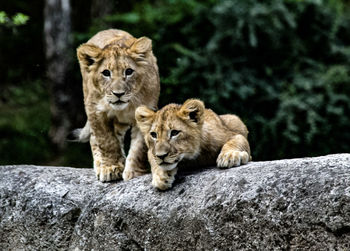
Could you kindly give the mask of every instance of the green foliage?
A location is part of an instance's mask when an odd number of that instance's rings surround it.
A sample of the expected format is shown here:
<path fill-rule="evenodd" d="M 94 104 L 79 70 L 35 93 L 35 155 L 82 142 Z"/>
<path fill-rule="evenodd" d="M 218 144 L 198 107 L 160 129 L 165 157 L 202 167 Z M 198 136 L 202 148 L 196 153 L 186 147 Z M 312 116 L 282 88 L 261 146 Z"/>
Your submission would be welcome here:
<path fill-rule="evenodd" d="M 13 24 L 17 26 L 19 25 L 23 25 L 26 24 L 29 19 L 29 17 L 28 16 L 21 13 L 17 13 L 13 18 L 12 21 L 13 19 Z"/>
<path fill-rule="evenodd" d="M 276 133 L 271 132 L 275 141 L 271 142 L 279 151 L 277 156 L 284 156 L 287 148 L 292 156 L 297 156 L 300 152 L 309 155 L 315 155 L 326 154 L 330 152 L 349 152 L 349 146 L 346 142 L 350 141 L 350 134 L 346 131 L 350 124 L 350 104 L 349 95 L 350 91 L 349 80 L 350 82 L 349 68 L 344 65 L 334 65 L 330 66 L 322 66 L 316 71 L 311 71 L 296 75 L 291 83 L 285 82 L 279 101 L 278 109 L 274 118 L 270 121 L 271 127 L 283 135 L 273 135 Z M 284 141 L 275 140 L 282 136 Z M 282 147 L 278 146 L 282 143 Z"/>
<path fill-rule="evenodd" d="M 92 160 L 88 144 L 69 144 L 64 153 L 57 154 L 55 147 L 50 142 L 49 136 L 50 122 L 50 114 L 48 92 L 41 81 L 35 81 L 31 83 L 23 83 L 16 86 L 11 86 L 4 88 L 1 96 L 2 100 L 0 103 L 0 132 L 1 136 L 0 145 L 0 150 L 1 156 L 0 161 L 0 165 L 11 164 L 50 164 L 55 165 L 59 164 L 68 166 L 83 167 L 91 167 Z"/>
<path fill-rule="evenodd" d="M 48 140 L 47 134 L 50 122 L 50 114 L 48 110 L 48 100 L 44 90 L 41 86 L 39 82 L 33 82 L 28 89 L 19 88 L 22 86 L 13 86 L 3 89 L 3 97 L 6 97 L 5 103 L 0 106 L 0 133 L 2 136 L 0 143 L 0 149 L 1 155 L 0 164 L 10 164 L 8 163 L 24 164 L 20 161 L 24 161 L 28 163 L 42 163 L 50 157 L 47 150 Z"/>
<path fill-rule="evenodd" d="M 162 86 L 160 101 L 161 105 L 171 102 L 181 102 L 190 97 L 198 97 L 204 100 L 209 107 L 220 113 L 233 112 L 241 116 L 248 125 L 253 153 L 255 159 L 270 159 L 322 154 L 350 151 L 349 141 L 350 133 L 346 128 L 349 126 L 350 80 L 348 69 L 350 52 L 350 23 L 346 7 L 346 2 L 330 0 L 307 0 L 303 1 L 291 0 L 242 1 L 238 0 L 200 1 L 169 0 L 167 1 L 140 1 L 131 12 L 112 15 L 105 18 L 103 24 L 127 30 L 136 36 L 147 35 L 153 39 L 155 53 L 159 62 Z"/>
<path fill-rule="evenodd" d="M 4 11 L 0 11 L 0 25 L 5 25 L 10 27 L 15 26 L 25 25 L 28 21 L 30 17 L 22 13 L 17 13 L 10 18 Z"/>
<path fill-rule="evenodd" d="M 4 24 L 7 20 L 6 21 L 7 16 L 5 12 L 4 11 L 0 11 L 0 24 Z"/>

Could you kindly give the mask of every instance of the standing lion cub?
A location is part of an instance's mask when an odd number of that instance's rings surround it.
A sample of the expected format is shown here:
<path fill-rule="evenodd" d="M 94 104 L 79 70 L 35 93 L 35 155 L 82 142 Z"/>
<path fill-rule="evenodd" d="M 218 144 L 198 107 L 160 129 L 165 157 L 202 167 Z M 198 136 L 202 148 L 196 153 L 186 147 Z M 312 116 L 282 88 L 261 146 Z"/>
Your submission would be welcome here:
<path fill-rule="evenodd" d="M 145 106 L 138 107 L 135 113 L 137 123 L 145 139 L 146 144 L 149 148 L 148 153 L 148 159 L 150 163 L 152 171 L 152 185 L 157 188 L 164 190 L 170 188 L 174 181 L 174 177 L 177 172 L 178 166 L 205 166 L 212 165 L 216 163 L 218 167 L 227 168 L 247 163 L 251 159 L 250 152 L 250 147 L 247 139 L 248 131 L 245 125 L 237 116 L 229 114 L 225 115 L 218 115 L 209 109 L 205 109 L 203 102 L 196 99 L 189 99 L 182 105 L 170 104 L 155 112 Z"/>
<path fill-rule="evenodd" d="M 135 109 L 142 104 L 156 109 L 160 90 L 159 77 L 157 63 L 152 51 L 152 43 L 150 39 L 143 37 L 137 39 L 128 33 L 120 30 L 110 29 L 98 33 L 87 42 L 79 47 L 77 51 L 83 82 L 84 101 L 87 118 L 87 122 L 84 128 L 76 130 L 72 133 L 78 141 L 90 141 L 94 162 L 94 168 L 98 179 L 103 182 L 117 179 L 122 177 L 127 180 L 145 173 L 146 149 L 142 135 L 136 126 L 135 115 Z M 131 126 L 131 144 L 128 156 L 125 161 L 125 155 L 123 150 L 125 133 Z"/>

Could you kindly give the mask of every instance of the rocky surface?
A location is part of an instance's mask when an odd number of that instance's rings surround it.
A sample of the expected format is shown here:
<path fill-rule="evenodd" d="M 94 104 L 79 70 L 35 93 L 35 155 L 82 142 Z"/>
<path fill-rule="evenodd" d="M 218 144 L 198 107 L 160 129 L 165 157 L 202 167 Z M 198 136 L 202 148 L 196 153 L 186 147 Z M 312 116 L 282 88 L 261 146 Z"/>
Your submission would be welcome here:
<path fill-rule="evenodd" d="M 79 169 L 64 167 L 46 167 L 25 165 L 0 167 L 0 250 L 350 250 L 350 154 L 338 154 L 321 157 L 261 162 L 253 162 L 241 167 L 225 170 L 211 168 L 195 172 L 184 172 L 180 174 L 173 189 L 165 192 L 158 191 L 151 187 L 151 176 L 147 175 L 127 182 L 101 183 L 96 181 L 92 169 Z"/>

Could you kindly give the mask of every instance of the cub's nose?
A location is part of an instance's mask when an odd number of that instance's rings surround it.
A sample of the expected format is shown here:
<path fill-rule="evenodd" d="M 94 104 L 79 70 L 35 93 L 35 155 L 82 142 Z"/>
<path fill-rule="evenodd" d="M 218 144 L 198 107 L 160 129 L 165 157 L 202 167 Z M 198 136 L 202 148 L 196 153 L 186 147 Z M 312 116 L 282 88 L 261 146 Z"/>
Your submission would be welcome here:
<path fill-rule="evenodd" d="M 123 96 L 125 93 L 126 92 L 117 92 L 113 91 L 112 93 L 119 98 Z"/>
<path fill-rule="evenodd" d="M 159 159 L 164 160 L 166 156 L 167 158 L 168 154 L 167 152 L 166 154 L 162 154 L 156 155 Z"/>

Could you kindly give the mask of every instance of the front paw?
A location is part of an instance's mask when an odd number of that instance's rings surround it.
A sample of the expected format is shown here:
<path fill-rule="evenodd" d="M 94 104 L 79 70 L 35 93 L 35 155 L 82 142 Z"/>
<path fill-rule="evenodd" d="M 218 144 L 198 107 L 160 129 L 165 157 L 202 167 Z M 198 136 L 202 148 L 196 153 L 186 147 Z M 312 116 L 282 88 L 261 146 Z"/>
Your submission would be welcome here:
<path fill-rule="evenodd" d="M 221 152 L 218 157 L 217 160 L 217 166 L 221 168 L 229 168 L 234 166 L 238 166 L 244 164 L 246 164 L 249 160 L 249 155 L 246 151 L 242 151 L 230 150 L 232 151 Z"/>
<path fill-rule="evenodd" d="M 109 166 L 99 166 L 95 168 L 96 174 L 97 179 L 102 182 L 106 182 L 116 180 L 121 179 L 122 174 L 124 167 L 123 165 L 113 165 Z"/>
<path fill-rule="evenodd" d="M 157 175 L 153 175 L 152 179 L 152 183 L 153 187 L 154 187 L 161 190 L 166 190 L 172 187 L 172 185 L 175 179 L 174 176 L 172 176 L 162 177 Z"/>

